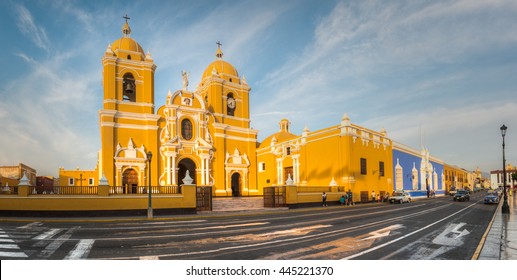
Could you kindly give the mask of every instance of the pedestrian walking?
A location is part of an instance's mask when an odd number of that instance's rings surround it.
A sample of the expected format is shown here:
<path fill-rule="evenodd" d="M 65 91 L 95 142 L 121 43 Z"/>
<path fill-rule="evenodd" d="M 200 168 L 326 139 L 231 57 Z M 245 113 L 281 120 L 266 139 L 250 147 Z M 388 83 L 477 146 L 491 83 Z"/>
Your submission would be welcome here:
<path fill-rule="evenodd" d="M 345 197 L 343 194 L 340 199 L 340 203 L 341 205 L 345 205 Z"/>
<path fill-rule="evenodd" d="M 328 206 L 326 200 L 327 200 L 327 196 L 325 192 L 323 192 L 322 197 L 322 199 L 323 207 L 327 207 Z"/>
<path fill-rule="evenodd" d="M 372 202 L 375 202 L 376 198 L 375 192 L 373 190 L 371 193 L 371 198 Z"/>

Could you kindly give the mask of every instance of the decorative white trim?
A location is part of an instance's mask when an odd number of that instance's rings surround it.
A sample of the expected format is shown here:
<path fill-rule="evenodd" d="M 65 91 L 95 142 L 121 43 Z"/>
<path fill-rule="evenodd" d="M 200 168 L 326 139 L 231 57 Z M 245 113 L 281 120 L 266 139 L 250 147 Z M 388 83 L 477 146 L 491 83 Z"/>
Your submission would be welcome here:
<path fill-rule="evenodd" d="M 135 102 L 123 101 L 115 99 L 104 99 L 103 103 L 105 104 L 109 104 L 126 105 L 138 107 L 149 107 L 153 108 L 155 107 L 153 103 L 141 102 Z M 119 112 L 121 111 L 116 111 Z"/>
<path fill-rule="evenodd" d="M 122 124 L 111 122 L 101 122 L 100 125 L 102 127 L 107 127 L 124 128 L 128 129 L 145 130 L 158 130 L 159 128 L 158 126 L 144 125 L 138 125 Z"/>
<path fill-rule="evenodd" d="M 219 133 L 215 133 L 214 136 L 217 137 L 221 138 L 235 140 L 240 141 L 255 142 L 256 144 L 257 140 L 258 139 L 252 138 L 247 138 L 243 137 L 231 136 L 224 134 Z"/>

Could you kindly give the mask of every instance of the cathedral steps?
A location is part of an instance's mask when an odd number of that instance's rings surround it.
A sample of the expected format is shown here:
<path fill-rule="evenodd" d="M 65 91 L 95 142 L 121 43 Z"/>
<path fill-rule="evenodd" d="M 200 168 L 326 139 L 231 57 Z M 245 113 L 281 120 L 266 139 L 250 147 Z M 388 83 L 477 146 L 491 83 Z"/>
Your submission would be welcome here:
<path fill-rule="evenodd" d="M 212 201 L 212 211 L 216 211 L 220 212 L 225 211 L 238 211 L 255 210 L 259 210 L 264 209 L 264 200 L 262 196 L 257 197 L 214 197 Z"/>

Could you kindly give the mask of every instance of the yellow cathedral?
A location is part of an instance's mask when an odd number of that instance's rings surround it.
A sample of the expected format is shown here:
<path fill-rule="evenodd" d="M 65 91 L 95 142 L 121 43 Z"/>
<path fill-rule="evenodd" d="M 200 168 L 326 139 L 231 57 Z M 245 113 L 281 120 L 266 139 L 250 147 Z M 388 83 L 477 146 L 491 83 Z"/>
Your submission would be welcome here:
<path fill-rule="evenodd" d="M 145 54 L 140 44 L 130 37 L 131 30 L 126 20 L 123 30 L 123 37 L 110 44 L 106 50 L 102 59 L 103 68 L 104 106 L 99 112 L 99 121 L 102 146 L 98 164 L 99 176 L 104 175 L 110 186 L 125 186 L 124 191 L 140 193 L 142 189 L 138 186 L 147 186 L 150 166 L 151 185 L 172 186 L 183 184 L 187 170 L 195 185 L 210 185 L 214 187 L 213 194 L 217 196 L 238 196 L 259 194 L 256 184 L 256 156 L 257 131 L 250 128 L 249 100 L 250 88 L 244 79 L 230 63 L 223 60 L 223 54 L 219 44 L 214 61 L 207 66 L 195 91 L 188 90 L 189 74 L 183 71 L 183 88 L 174 92 L 168 92 L 164 105 L 155 112 L 154 93 L 154 75 L 156 67 L 150 53 Z M 147 156 L 150 151 L 152 155 L 150 163 Z"/>
<path fill-rule="evenodd" d="M 145 53 L 141 45 L 131 37 L 131 29 L 126 19 L 122 29 L 122 37 L 109 44 L 102 57 L 103 75 L 103 105 L 99 112 L 101 146 L 95 171 L 60 169 L 60 185 L 98 185 L 103 178 L 109 186 L 120 186 L 120 192 L 127 194 L 144 194 L 149 183 L 154 186 L 178 186 L 184 184 L 183 180 L 188 174 L 197 186 L 212 186 L 212 195 L 217 196 L 249 196 L 262 195 L 264 187 L 284 185 L 288 182 L 299 187 L 314 186 L 339 186 L 354 193 L 355 201 L 372 192 L 381 193 L 392 191 L 392 141 L 387 136 L 385 131 L 377 132 L 351 124 L 348 116 L 344 116 L 340 125 L 312 132 L 307 129 L 299 136 L 292 134 L 289 129 L 289 120 L 281 120 L 279 132 L 268 137 L 260 144 L 257 140 L 258 131 L 250 128 L 250 87 L 234 66 L 225 60 L 219 42 L 215 54 L 214 61 L 207 66 L 195 90 L 189 90 L 189 73 L 182 72 L 183 88 L 168 92 L 165 103 L 156 110 L 154 94 L 154 76 L 157 67 L 150 53 Z"/>

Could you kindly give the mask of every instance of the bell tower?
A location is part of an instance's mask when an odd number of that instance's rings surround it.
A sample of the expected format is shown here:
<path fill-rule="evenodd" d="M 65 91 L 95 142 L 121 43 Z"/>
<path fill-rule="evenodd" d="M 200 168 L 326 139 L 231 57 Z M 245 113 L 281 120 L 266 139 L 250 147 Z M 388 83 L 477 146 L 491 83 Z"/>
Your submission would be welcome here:
<path fill-rule="evenodd" d="M 135 40 L 131 38 L 131 29 L 128 22 L 130 18 L 126 15 L 124 24 L 122 28 L 122 37 L 109 44 L 102 58 L 103 72 L 103 107 L 99 112 L 99 122 L 102 147 L 99 157 L 99 177 L 103 175 L 108 179 L 109 186 L 122 186 L 130 181 L 133 187 L 147 185 L 147 170 L 148 162 L 146 156 L 147 151 L 157 152 L 157 143 L 158 117 L 154 112 L 154 75 L 156 67 L 150 53 L 145 54 L 140 44 Z M 131 179 L 125 178 L 125 174 L 131 174 Z"/>
<path fill-rule="evenodd" d="M 205 102 L 205 106 L 210 113 L 208 124 L 210 132 L 213 136 L 214 152 L 211 170 L 214 178 L 215 196 L 243 196 L 260 194 L 256 182 L 256 148 L 258 131 L 250 128 L 250 118 L 249 97 L 251 89 L 243 76 L 240 76 L 234 66 L 223 59 L 223 53 L 221 49 L 221 43 L 217 41 L 217 49 L 214 62 L 210 63 L 203 73 L 201 81 L 197 90 Z"/>

